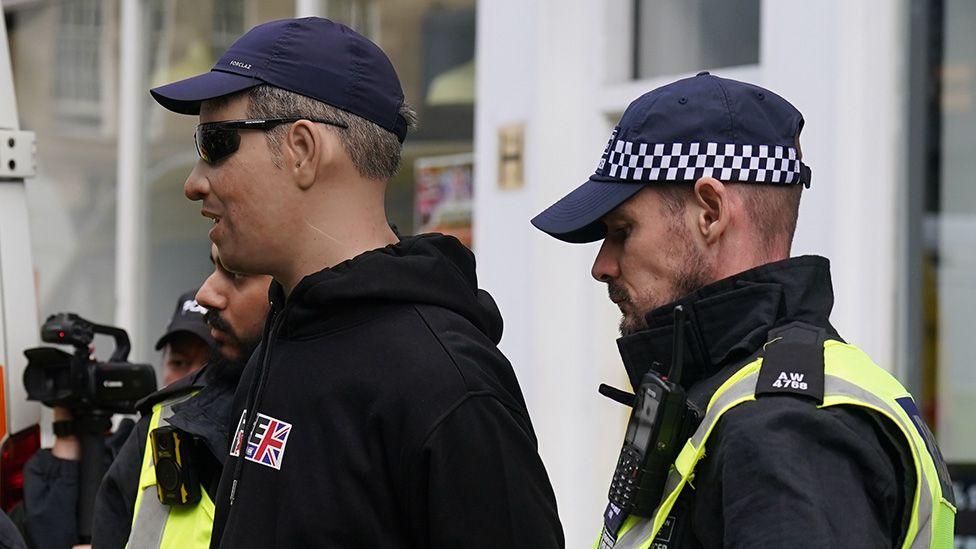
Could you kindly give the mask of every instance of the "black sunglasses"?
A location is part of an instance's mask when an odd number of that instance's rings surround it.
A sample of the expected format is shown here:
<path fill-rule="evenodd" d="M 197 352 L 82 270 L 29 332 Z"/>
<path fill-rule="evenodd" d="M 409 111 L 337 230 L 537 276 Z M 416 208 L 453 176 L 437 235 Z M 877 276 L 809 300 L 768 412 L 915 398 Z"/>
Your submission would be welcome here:
<path fill-rule="evenodd" d="M 282 124 L 295 122 L 301 120 L 308 120 L 312 122 L 321 123 L 343 128 L 347 128 L 347 124 L 339 121 L 302 117 L 290 117 L 286 118 L 233 120 L 204 123 L 198 125 L 194 134 L 194 140 L 197 152 L 200 158 L 210 164 L 215 164 L 238 150 L 240 143 L 239 130 L 257 130 L 266 131 Z"/>

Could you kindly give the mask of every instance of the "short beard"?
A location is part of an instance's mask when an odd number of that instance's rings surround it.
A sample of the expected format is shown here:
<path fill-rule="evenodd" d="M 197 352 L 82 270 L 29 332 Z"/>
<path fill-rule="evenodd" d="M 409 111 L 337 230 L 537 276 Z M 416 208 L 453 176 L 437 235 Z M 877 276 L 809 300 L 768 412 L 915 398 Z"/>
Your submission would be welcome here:
<path fill-rule="evenodd" d="M 646 316 L 649 312 L 673 302 L 695 291 L 711 282 L 713 269 L 703 254 L 693 243 L 686 227 L 676 224 L 672 228 L 671 244 L 666 252 L 668 256 L 675 258 L 675 263 L 671 278 L 671 287 L 665 291 L 644 291 L 638 290 L 636 295 L 628 295 L 626 291 L 612 282 L 607 285 L 612 300 L 624 298 L 634 310 L 629 313 L 624 313 L 618 326 L 621 336 L 630 335 L 648 328 Z"/>
<path fill-rule="evenodd" d="M 206 377 L 208 385 L 223 385 L 236 386 L 243 371 L 244 363 L 234 360 L 228 359 L 218 352 L 214 361 L 209 364 Z"/>
<path fill-rule="evenodd" d="M 254 350 L 258 346 L 259 341 L 247 343 L 235 343 L 235 347 L 241 350 L 241 354 L 239 359 L 233 360 L 227 358 L 218 350 L 213 353 L 213 357 L 208 370 L 207 376 L 208 384 L 225 384 L 236 387 L 239 381 L 244 368 Z"/>
<path fill-rule="evenodd" d="M 236 361 L 245 365 L 248 360 L 255 349 L 260 342 L 260 337 L 253 340 L 247 340 L 240 337 L 229 323 L 222 318 L 216 310 L 209 310 L 205 315 L 205 321 L 209 326 L 222 332 L 228 337 L 229 341 L 224 343 L 218 343 L 218 347 L 226 346 L 230 346 L 237 350 L 239 355 Z"/>

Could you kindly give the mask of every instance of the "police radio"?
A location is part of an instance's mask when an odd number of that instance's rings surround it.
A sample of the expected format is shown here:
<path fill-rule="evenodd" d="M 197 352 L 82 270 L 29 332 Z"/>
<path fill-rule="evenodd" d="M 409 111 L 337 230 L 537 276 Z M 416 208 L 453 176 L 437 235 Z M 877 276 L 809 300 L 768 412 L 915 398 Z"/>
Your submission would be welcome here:
<path fill-rule="evenodd" d="M 667 376 L 660 375 L 652 368 L 643 376 L 634 395 L 606 385 L 599 386 L 601 394 L 633 408 L 629 420 L 624 440 L 609 492 L 609 501 L 624 513 L 649 518 L 660 501 L 671 466 L 684 442 L 700 420 L 700 413 L 687 402 L 686 393 L 680 384 L 683 364 L 684 336 L 684 309 L 679 305 L 675 309 L 675 326 L 671 369 Z"/>
<path fill-rule="evenodd" d="M 195 504 L 200 500 L 201 494 L 197 471 L 193 461 L 197 438 L 172 426 L 165 426 L 153 429 L 150 433 L 156 479 L 157 495 L 161 504 L 174 506 Z"/>

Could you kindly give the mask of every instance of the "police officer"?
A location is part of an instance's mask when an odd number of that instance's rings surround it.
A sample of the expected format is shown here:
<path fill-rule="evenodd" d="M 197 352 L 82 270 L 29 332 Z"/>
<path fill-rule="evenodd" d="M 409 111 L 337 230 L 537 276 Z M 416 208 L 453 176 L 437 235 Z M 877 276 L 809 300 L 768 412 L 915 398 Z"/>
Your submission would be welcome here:
<path fill-rule="evenodd" d="M 801 192 L 811 184 L 811 170 L 803 163 L 799 140 L 804 118 L 790 103 L 767 89 L 702 73 L 646 93 L 629 106 L 611 136 L 595 175 L 532 220 L 534 226 L 567 243 L 604 240 L 591 271 L 623 313 L 618 347 L 638 399 L 613 486 L 599 548 L 735 547 L 951 547 L 954 516 L 951 486 L 937 447 L 906 389 L 858 348 L 846 342 L 828 321 L 833 301 L 828 259 L 815 256 L 789 258 Z M 683 426 L 664 422 L 657 409 L 672 408 L 688 419 L 672 445 L 667 433 Z M 671 449 L 663 460 L 654 451 Z"/>
<path fill-rule="evenodd" d="M 224 269 L 215 246 L 210 253 L 215 268 L 194 297 L 192 293 L 179 305 L 171 327 L 186 328 L 192 324 L 195 333 L 206 330 L 207 340 L 218 342 L 221 356 L 197 371 L 167 386 L 138 404 L 142 417 L 107 473 L 97 497 L 93 529 L 94 547 L 165 548 L 209 548 L 214 509 L 212 499 L 227 453 L 230 425 L 230 409 L 243 364 L 259 341 L 268 307 L 267 295 L 270 277 L 238 275 Z M 193 498 L 182 504 L 162 504 L 157 493 L 157 471 L 150 432 L 166 426 L 176 427 L 182 445 L 192 446 L 192 474 L 183 475 L 175 493 L 179 498 L 183 488 L 193 493 L 192 482 L 199 490 L 199 499 Z M 176 334 L 180 330 L 169 330 L 167 335 Z"/>

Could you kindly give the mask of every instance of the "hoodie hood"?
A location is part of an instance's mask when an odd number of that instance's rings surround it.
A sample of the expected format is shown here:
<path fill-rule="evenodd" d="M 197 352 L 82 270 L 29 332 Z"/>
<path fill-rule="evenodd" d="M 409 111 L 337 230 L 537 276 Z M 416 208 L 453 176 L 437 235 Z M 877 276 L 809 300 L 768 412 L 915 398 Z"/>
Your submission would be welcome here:
<path fill-rule="evenodd" d="M 394 306 L 402 304 L 428 304 L 448 309 L 463 317 L 497 344 L 502 336 L 502 318 L 491 296 L 478 288 L 474 254 L 453 237 L 437 234 L 403 237 L 399 243 L 363 253 L 356 257 L 308 276 L 301 280 L 286 301 L 282 285 L 273 281 L 270 290 L 273 316 L 283 312 L 280 337 L 299 339 L 346 327 L 356 322 L 358 317 L 368 318 L 375 307 Z"/>

